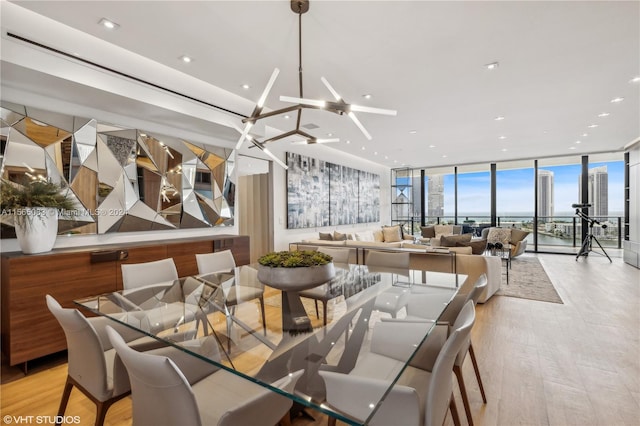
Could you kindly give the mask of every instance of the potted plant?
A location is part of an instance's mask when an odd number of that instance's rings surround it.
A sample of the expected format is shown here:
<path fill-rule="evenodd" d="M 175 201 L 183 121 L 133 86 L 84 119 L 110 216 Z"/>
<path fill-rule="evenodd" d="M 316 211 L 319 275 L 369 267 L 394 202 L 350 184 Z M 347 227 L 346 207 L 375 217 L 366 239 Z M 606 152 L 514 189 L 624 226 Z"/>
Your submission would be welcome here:
<path fill-rule="evenodd" d="M 60 211 L 74 209 L 74 203 L 64 193 L 65 188 L 53 182 L 39 180 L 20 184 L 3 179 L 0 183 L 0 202 L 3 218 L 9 217 L 15 228 L 18 241 L 23 252 L 29 254 L 45 252 L 50 251 L 54 245 L 58 229 L 58 215 Z"/>
<path fill-rule="evenodd" d="M 331 280 L 335 275 L 335 271 L 331 256 L 321 252 L 313 251 L 281 251 L 266 254 L 258 259 L 258 279 L 265 284 L 284 291 L 298 291 L 316 286 Z"/>

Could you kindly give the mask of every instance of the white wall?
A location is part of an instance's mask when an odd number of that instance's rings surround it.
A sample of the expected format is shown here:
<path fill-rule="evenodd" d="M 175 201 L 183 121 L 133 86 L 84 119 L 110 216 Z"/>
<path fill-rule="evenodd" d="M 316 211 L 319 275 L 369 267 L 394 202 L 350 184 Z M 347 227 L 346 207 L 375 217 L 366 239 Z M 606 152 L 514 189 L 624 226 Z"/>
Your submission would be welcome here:
<path fill-rule="evenodd" d="M 638 195 L 640 192 L 640 141 L 637 141 L 626 149 L 629 154 L 629 213 L 629 241 L 624 241 L 624 261 L 639 268 L 640 266 L 640 201 Z"/>
<path fill-rule="evenodd" d="M 331 232 L 335 230 L 369 229 L 379 227 L 385 224 L 390 224 L 391 207 L 390 202 L 390 168 L 344 153 L 325 145 L 299 145 L 281 144 L 270 148 L 271 152 L 281 160 L 286 161 L 286 152 L 292 152 L 312 157 L 317 159 L 334 163 L 369 172 L 380 174 L 380 222 L 363 224 L 297 229 L 287 229 L 287 207 L 286 170 L 274 163 L 274 174 L 273 178 L 274 188 L 274 246 L 274 250 L 287 250 L 289 242 L 297 242 L 309 238 L 318 239 L 318 232 Z"/>

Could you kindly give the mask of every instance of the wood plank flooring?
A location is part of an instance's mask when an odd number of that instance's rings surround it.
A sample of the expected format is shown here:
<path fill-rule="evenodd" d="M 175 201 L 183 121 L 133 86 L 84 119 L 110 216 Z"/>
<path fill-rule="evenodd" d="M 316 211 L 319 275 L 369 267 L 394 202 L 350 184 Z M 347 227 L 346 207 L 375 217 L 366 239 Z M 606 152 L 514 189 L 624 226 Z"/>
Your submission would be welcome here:
<path fill-rule="evenodd" d="M 478 319 L 472 334 L 488 400 L 486 405 L 482 404 L 470 360 L 466 361 L 463 369 L 476 425 L 544 425 L 619 426 L 640 424 L 640 271 L 614 257 L 612 265 L 605 258 L 593 256 L 576 261 L 572 255 L 537 255 L 565 304 L 555 304 L 508 297 L 494 297 L 477 309 Z M 2 415 L 21 416 L 55 416 L 66 375 L 66 365 L 54 357 L 22 378 L 20 372 L 3 365 L 0 405 Z M 81 424 L 93 424 L 95 413 L 94 406 L 74 389 L 66 413 L 70 416 L 80 416 Z M 131 425 L 131 401 L 127 398 L 113 405 L 106 418 L 105 425 Z M 300 417 L 293 420 L 294 425 L 325 425 L 327 417 L 313 412 L 315 421 Z M 461 402 L 456 394 L 461 421 L 466 424 Z M 451 417 L 447 417 L 445 424 L 452 425 Z"/>

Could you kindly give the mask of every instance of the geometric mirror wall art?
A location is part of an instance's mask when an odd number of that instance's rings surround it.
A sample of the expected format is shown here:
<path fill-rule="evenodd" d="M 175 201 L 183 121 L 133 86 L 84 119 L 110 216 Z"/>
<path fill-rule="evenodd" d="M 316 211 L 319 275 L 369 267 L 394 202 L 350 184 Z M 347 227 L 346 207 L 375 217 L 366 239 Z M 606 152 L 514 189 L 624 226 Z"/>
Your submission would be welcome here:
<path fill-rule="evenodd" d="M 2 178 L 19 184 L 38 179 L 58 183 L 74 202 L 76 209 L 59 218 L 59 234 L 88 234 L 224 226 L 233 226 L 235 184 L 230 180 L 233 169 L 232 149 L 198 145 L 178 139 L 152 134 L 135 129 L 121 129 L 100 124 L 96 119 L 81 118 L 4 102 L 0 109 L 1 131 L 0 136 L 2 160 L 0 174 Z M 2 238 L 14 237 L 11 218 L 2 216 Z"/>

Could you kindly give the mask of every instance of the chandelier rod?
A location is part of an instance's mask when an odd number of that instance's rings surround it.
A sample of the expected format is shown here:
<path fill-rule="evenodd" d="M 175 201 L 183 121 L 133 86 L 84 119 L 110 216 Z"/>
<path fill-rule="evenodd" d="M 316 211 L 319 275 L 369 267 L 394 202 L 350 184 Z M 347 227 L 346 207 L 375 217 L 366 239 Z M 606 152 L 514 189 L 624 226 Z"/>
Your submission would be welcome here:
<path fill-rule="evenodd" d="M 300 98 L 303 98 L 303 79 L 302 56 L 302 1 L 298 1 L 299 32 L 299 90 Z M 296 129 L 299 129 L 301 121 L 301 117 L 302 109 L 298 108 L 296 127 Z"/>

